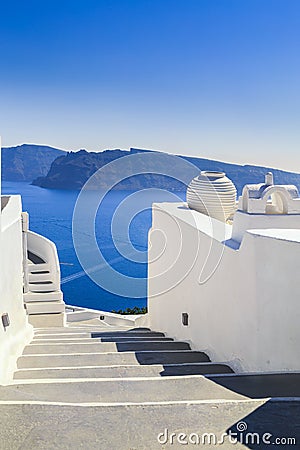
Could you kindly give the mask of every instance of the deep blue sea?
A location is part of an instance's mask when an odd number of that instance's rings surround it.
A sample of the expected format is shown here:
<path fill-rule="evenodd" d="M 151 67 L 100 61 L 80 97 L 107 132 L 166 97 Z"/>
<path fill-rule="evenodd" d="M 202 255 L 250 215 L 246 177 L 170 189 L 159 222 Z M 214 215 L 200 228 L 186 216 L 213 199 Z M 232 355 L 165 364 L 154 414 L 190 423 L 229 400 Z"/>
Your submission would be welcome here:
<path fill-rule="evenodd" d="M 151 202 L 167 201 L 174 200 L 174 195 L 167 192 L 158 192 L 144 191 L 130 202 L 128 198 L 133 193 L 126 191 L 111 191 L 106 195 L 97 212 L 95 223 L 95 233 L 98 244 L 106 260 L 117 272 L 122 273 L 132 278 L 133 292 L 136 280 L 141 278 L 138 298 L 127 297 L 126 292 L 121 296 L 114 293 L 114 281 L 108 290 L 99 286 L 86 275 L 77 258 L 72 239 L 72 220 L 74 207 L 78 196 L 78 191 L 55 190 L 45 189 L 22 182 L 2 182 L 2 194 L 20 194 L 22 198 L 23 210 L 29 212 L 30 229 L 49 238 L 56 244 L 59 256 L 64 297 L 65 303 L 73 305 L 82 306 L 109 311 L 137 306 L 141 307 L 146 305 L 147 291 L 147 251 L 148 231 L 151 225 Z M 128 200 L 128 210 L 134 201 L 134 207 L 139 211 L 128 224 L 128 219 L 124 213 L 124 207 L 119 210 L 118 225 L 112 236 L 111 226 L 114 215 L 120 205 Z M 140 256 L 138 262 L 132 261 L 119 250 L 128 245 L 126 234 L 127 229 L 130 243 Z M 93 201 L 98 194 L 91 191 L 87 196 Z M 185 194 L 176 194 L 183 199 Z M 101 279 L 101 266 L 98 273 Z M 107 275 L 103 272 L 103 277 Z M 109 285 L 109 280 L 105 282 Z"/>

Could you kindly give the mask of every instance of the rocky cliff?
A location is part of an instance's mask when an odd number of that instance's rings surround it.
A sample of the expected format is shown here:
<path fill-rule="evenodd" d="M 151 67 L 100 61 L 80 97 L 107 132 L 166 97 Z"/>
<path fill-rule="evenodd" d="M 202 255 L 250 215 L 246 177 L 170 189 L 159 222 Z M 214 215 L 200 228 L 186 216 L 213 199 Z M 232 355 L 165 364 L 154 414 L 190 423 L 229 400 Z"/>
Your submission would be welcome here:
<path fill-rule="evenodd" d="M 64 151 L 54 148 L 46 146 L 24 144 L 19 146 L 2 148 L 1 155 L 2 179 L 6 181 L 26 181 L 30 182 L 40 176 L 46 176 L 50 168 L 52 162 L 59 156 L 65 154 Z"/>
<path fill-rule="evenodd" d="M 53 162 L 47 175 L 36 179 L 33 184 L 46 188 L 63 189 L 80 189 L 92 174 L 109 162 L 120 157 L 132 154 L 145 152 L 145 150 L 131 149 L 129 152 L 124 150 L 109 150 L 95 153 L 82 150 L 75 152 L 66 153 L 59 157 Z M 244 166 L 201 158 L 181 156 L 196 165 L 200 170 L 223 171 L 231 178 L 236 185 L 240 194 L 243 186 L 247 183 L 252 183 L 263 182 L 265 174 L 271 169 L 270 168 L 249 165 Z M 153 187 L 172 190 L 185 190 L 186 188 L 177 181 L 165 176 L 150 174 L 142 174 L 124 180 L 116 186 L 117 189 L 132 190 Z M 300 190 L 300 174 L 283 171 L 271 168 L 274 173 L 276 184 L 295 184 Z M 114 168 L 107 168 L 103 174 L 97 178 L 97 188 L 102 189 L 106 189 L 110 182 L 111 177 L 115 175 Z M 157 167 L 157 171 L 164 173 L 166 167 Z M 127 160 L 126 164 L 131 163 Z M 122 172 L 119 177 L 122 178 Z"/>

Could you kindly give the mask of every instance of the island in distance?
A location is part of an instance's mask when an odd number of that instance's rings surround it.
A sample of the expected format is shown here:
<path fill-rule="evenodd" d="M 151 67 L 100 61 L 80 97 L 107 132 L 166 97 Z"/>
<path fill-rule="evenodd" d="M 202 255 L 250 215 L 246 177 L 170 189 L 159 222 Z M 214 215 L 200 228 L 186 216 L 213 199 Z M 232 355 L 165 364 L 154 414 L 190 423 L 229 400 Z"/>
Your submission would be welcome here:
<path fill-rule="evenodd" d="M 88 152 L 84 150 L 67 153 L 59 157 L 53 162 L 47 175 L 34 180 L 33 184 L 41 187 L 53 189 L 73 189 L 77 190 L 81 189 L 90 176 L 106 164 L 118 158 L 132 154 L 138 153 L 149 152 L 149 150 L 144 150 L 131 148 L 130 151 L 124 150 L 106 150 L 102 152 Z M 184 156 L 180 156 L 197 166 L 199 170 L 222 171 L 226 173 L 228 177 L 232 179 L 240 194 L 244 184 L 251 183 L 263 182 L 265 175 L 268 171 L 272 170 L 277 184 L 295 184 L 300 190 L 300 174 L 262 167 L 250 165 L 240 165 L 227 163 L 208 159 Z M 134 190 L 150 188 L 152 187 L 174 191 L 179 191 L 186 190 L 186 186 L 172 178 L 160 175 L 148 173 L 137 175 L 125 179 L 116 186 L 116 189 L 125 190 Z M 112 177 L 116 175 L 113 167 L 108 167 L 105 171 L 97 180 L 97 187 L 100 189 L 106 189 L 110 184 Z M 164 173 L 168 168 L 162 166 L 157 168 L 157 172 Z M 118 178 L 122 179 L 122 173 L 121 171 Z"/>
<path fill-rule="evenodd" d="M 145 150 L 133 148 L 129 150 L 107 150 L 99 152 L 89 152 L 82 150 L 75 152 L 68 152 L 50 147 L 25 144 L 21 146 L 2 149 L 2 179 L 9 181 L 28 181 L 37 186 L 49 189 L 59 189 L 80 190 L 88 179 L 99 169 L 108 163 L 118 158 L 132 154 L 150 152 L 149 150 Z M 223 171 L 233 180 L 240 194 L 244 185 L 248 183 L 252 184 L 264 180 L 265 173 L 272 170 L 277 184 L 295 184 L 300 190 L 300 174 L 261 166 L 232 164 L 208 159 L 177 155 L 196 165 L 200 170 Z M 153 187 L 175 191 L 181 191 L 187 189 L 184 185 L 172 178 L 161 175 L 146 173 L 127 178 L 117 185 L 115 189 L 130 190 L 144 189 Z M 113 167 L 109 167 L 97 180 L 97 188 L 106 189 L 110 184 L 111 177 L 116 175 Z M 157 168 L 158 172 L 163 173 L 168 169 L 162 166 Z M 119 173 L 119 179 L 122 179 L 122 172 Z"/>
<path fill-rule="evenodd" d="M 36 178 L 42 176 L 46 176 L 50 168 L 52 162 L 58 157 L 65 154 L 65 151 L 55 148 L 47 146 L 26 144 L 13 147 L 5 147 L 1 149 L 1 165 L 2 179 L 5 181 L 24 181 L 31 182 Z"/>

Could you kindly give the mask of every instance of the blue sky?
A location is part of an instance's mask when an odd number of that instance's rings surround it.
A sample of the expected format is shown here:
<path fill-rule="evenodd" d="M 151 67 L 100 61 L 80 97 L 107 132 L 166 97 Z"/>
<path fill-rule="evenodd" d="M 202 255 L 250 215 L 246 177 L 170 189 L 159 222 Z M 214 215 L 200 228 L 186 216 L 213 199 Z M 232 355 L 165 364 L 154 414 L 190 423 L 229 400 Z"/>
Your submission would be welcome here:
<path fill-rule="evenodd" d="M 15 1 L 1 2 L 0 53 L 0 132 L 4 146 L 27 142 L 51 145 L 71 150 L 82 148 L 96 151 L 111 148 L 141 147 L 243 163 L 254 163 L 300 171 L 300 2 L 296 0 L 155 0 Z"/>

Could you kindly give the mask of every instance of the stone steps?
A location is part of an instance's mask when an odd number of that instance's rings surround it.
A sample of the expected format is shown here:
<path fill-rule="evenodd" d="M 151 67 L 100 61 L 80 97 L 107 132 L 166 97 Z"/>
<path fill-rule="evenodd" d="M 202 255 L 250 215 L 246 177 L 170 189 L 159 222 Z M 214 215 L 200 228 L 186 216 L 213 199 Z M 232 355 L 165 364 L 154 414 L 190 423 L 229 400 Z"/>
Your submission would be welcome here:
<path fill-rule="evenodd" d="M 94 338 L 123 337 L 128 338 L 129 336 L 132 337 L 136 337 L 140 338 L 141 337 L 165 337 L 164 333 L 160 332 L 142 331 L 132 331 L 122 332 L 108 331 L 106 332 L 91 332 L 91 336 Z"/>
<path fill-rule="evenodd" d="M 73 333 L 75 332 L 71 333 L 67 333 L 63 334 L 64 333 L 58 334 L 47 334 L 35 335 L 32 342 L 30 343 L 34 343 L 39 341 L 48 340 L 54 340 L 75 339 L 87 339 L 85 338 L 91 339 L 91 334 L 87 332 L 81 332 Z"/>
<path fill-rule="evenodd" d="M 112 330 L 111 327 L 100 330 L 89 329 L 85 327 L 85 328 L 76 329 L 72 329 L 68 328 L 62 329 L 61 328 L 55 332 L 51 329 L 46 329 L 43 331 L 36 331 L 34 335 L 34 339 L 43 339 L 46 335 L 48 339 L 49 338 L 66 337 L 73 335 L 77 336 L 82 335 L 94 338 L 125 337 L 143 337 L 147 338 L 154 337 L 165 337 L 164 333 L 160 332 L 144 331 L 121 330 L 118 329 Z"/>
<path fill-rule="evenodd" d="M 71 378 L 117 378 L 140 377 L 156 377 L 169 376 L 190 375 L 221 374 L 233 372 L 226 364 L 202 363 L 195 363 L 193 364 L 153 365 L 143 366 L 139 365 L 109 366 L 96 367 L 96 366 L 61 368 L 31 369 L 21 369 L 15 372 L 14 379 L 50 379 L 54 378 L 58 379 Z"/>
<path fill-rule="evenodd" d="M 17 362 L 17 368 L 32 368 L 39 367 L 43 368 L 50 367 L 75 367 L 95 365 L 96 366 L 119 365 L 133 365 L 164 364 L 175 364 L 202 362 L 209 362 L 208 356 L 202 352 L 185 350 L 175 351 L 170 350 L 166 351 L 155 351 L 133 352 L 90 353 L 66 354 L 25 355 L 20 357 Z"/>
<path fill-rule="evenodd" d="M 298 402 L 289 403 L 289 410 L 282 401 L 273 407 L 268 397 L 292 396 L 299 394 L 300 374 L 291 374 L 287 376 L 275 376 L 235 375 L 227 364 L 211 362 L 204 352 L 191 350 L 188 343 L 175 341 L 159 333 L 142 328 L 83 326 L 72 327 L 36 330 L 32 343 L 25 348 L 24 353 L 18 360 L 13 382 L 8 386 L 0 386 L 0 449 L 9 450 L 16 448 L 41 450 L 76 448 L 127 450 L 131 449 L 182 448 L 176 441 L 160 444 L 156 438 L 167 429 L 169 434 L 189 433 L 201 435 L 206 432 L 215 433 L 220 436 L 236 424 L 240 421 L 255 423 L 254 431 L 261 429 L 265 432 L 278 433 L 283 422 L 291 424 L 291 431 L 281 430 L 281 436 L 295 436 L 295 418 L 300 411 Z M 226 437 L 223 448 L 249 448 L 229 443 Z M 268 408 L 265 415 L 259 414 L 264 408 Z"/>
<path fill-rule="evenodd" d="M 82 338 L 103 339 L 128 339 L 143 338 L 147 339 L 156 338 L 163 338 L 165 337 L 163 333 L 137 332 L 136 333 L 120 331 L 116 332 L 92 332 L 81 330 L 76 331 L 63 333 L 64 332 L 56 333 L 43 333 L 34 335 L 33 342 L 38 340 L 51 339 L 57 340 L 58 339 Z"/>
<path fill-rule="evenodd" d="M 15 380 L 10 386 L 0 386 L 0 395 L 1 401 L 24 401 L 28 400 L 46 402 L 80 403 L 84 404 L 93 403 L 134 403 L 194 401 L 223 400 L 247 400 L 251 398 L 258 398 L 281 397 L 288 398 L 300 396 L 300 374 L 245 375 L 237 375 L 233 374 L 204 376 L 198 375 L 187 375 L 167 377 L 148 376 L 142 377 L 99 378 L 31 379 Z"/>
<path fill-rule="evenodd" d="M 151 331 L 143 329 L 142 331 L 130 331 L 133 329 L 128 327 L 112 327 L 107 325 L 102 327 L 98 326 L 90 326 L 84 325 L 86 326 L 62 327 L 40 328 L 36 328 L 35 331 L 34 336 L 49 335 L 57 335 L 62 334 L 64 335 L 70 333 L 96 333 L 113 334 L 121 332 L 122 333 L 140 333 L 138 332 L 145 333 L 152 333 Z"/>
<path fill-rule="evenodd" d="M 36 354 L 67 354 L 69 355 L 81 353 L 109 353 L 114 352 L 145 351 L 185 350 L 190 350 L 190 346 L 187 342 L 160 341 L 132 342 L 130 340 L 123 342 L 104 342 L 74 343 L 35 344 L 26 346 L 23 352 L 23 355 Z"/>
<path fill-rule="evenodd" d="M 191 401 L 216 400 L 246 400 L 245 396 L 229 390 L 218 384 L 202 376 L 195 375 L 191 376 L 171 377 L 156 378 L 152 377 L 113 379 L 109 378 L 95 379 L 85 379 L 45 380 L 16 380 L 11 386 L 0 386 L 0 395 L 1 401 L 21 401 L 79 403 L 83 404 L 96 403 L 137 403 L 182 401 L 187 402 Z"/>
<path fill-rule="evenodd" d="M 115 342 L 119 343 L 132 342 L 148 342 L 152 341 L 165 342 L 167 341 L 172 342 L 173 340 L 172 338 L 160 337 L 136 337 L 132 335 L 128 337 L 113 337 L 93 338 L 85 337 L 81 338 L 75 337 L 69 337 L 55 339 L 54 337 L 50 339 L 34 339 L 29 345 L 44 344 L 77 344 L 86 343 Z"/>

